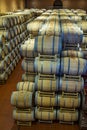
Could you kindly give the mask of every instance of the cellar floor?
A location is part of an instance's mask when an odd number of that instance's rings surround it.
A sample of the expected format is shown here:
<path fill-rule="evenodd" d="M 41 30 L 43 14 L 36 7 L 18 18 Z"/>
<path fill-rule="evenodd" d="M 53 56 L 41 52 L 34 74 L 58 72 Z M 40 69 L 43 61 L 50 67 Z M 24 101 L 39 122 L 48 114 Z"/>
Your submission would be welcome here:
<path fill-rule="evenodd" d="M 16 85 L 18 81 L 21 81 L 21 76 L 23 72 L 21 68 L 21 61 L 20 61 L 13 72 L 12 73 L 8 80 L 7 81 L 5 85 L 0 85 L 0 130 L 18 130 L 18 128 L 12 117 L 12 112 L 13 108 L 10 103 L 10 99 L 12 91 L 15 91 L 16 89 Z M 38 123 L 33 123 L 31 127 L 20 127 L 20 130 L 48 130 L 48 129 L 52 130 L 56 129 L 55 130 L 79 130 L 79 126 L 77 125 L 68 125 L 56 123 L 50 124 L 40 123 L 36 122 Z"/>

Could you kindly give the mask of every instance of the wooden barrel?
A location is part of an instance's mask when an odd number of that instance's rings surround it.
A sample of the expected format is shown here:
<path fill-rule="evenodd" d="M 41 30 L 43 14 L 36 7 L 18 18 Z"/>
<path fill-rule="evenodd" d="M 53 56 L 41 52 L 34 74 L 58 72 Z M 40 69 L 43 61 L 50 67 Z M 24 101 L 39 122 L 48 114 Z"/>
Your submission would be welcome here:
<path fill-rule="evenodd" d="M 34 64 L 35 66 L 35 72 L 41 73 L 44 74 L 56 74 L 56 75 L 60 74 L 60 59 L 58 58 L 55 59 L 54 57 L 48 57 L 44 56 L 46 57 L 36 57 L 35 60 Z"/>
<path fill-rule="evenodd" d="M 31 59 L 29 60 L 25 60 L 25 58 L 22 62 L 22 69 L 26 72 L 35 72 L 34 63 L 35 62 Z"/>
<path fill-rule="evenodd" d="M 9 66 L 6 70 L 7 75 L 10 75 L 11 74 L 11 70 Z"/>
<path fill-rule="evenodd" d="M 28 111 L 30 112 L 26 111 L 21 110 L 23 111 L 14 109 L 13 112 L 13 119 L 17 121 L 28 122 L 36 120 L 35 119 L 34 114 L 34 110 L 33 110 Z"/>
<path fill-rule="evenodd" d="M 10 30 L 11 38 L 14 38 L 15 37 L 15 33 L 12 27 Z"/>
<path fill-rule="evenodd" d="M 26 81 L 24 82 L 18 82 L 16 87 L 17 91 L 27 91 L 34 92 L 35 90 L 35 84 L 32 82 Z"/>
<path fill-rule="evenodd" d="M 3 45 L 3 49 L 5 53 L 5 55 L 8 55 L 9 51 L 8 53 L 8 47 L 5 45 Z"/>
<path fill-rule="evenodd" d="M 13 63 L 12 62 L 9 66 L 11 71 L 11 73 L 14 69 Z"/>
<path fill-rule="evenodd" d="M 87 44 L 87 36 L 85 35 L 83 35 L 83 39 L 82 42 L 83 44 Z"/>
<path fill-rule="evenodd" d="M 15 47 L 17 44 L 18 46 L 18 40 L 16 36 L 13 40 L 14 42 Z"/>
<path fill-rule="evenodd" d="M 36 73 L 35 75 L 35 73 L 25 74 L 27 73 L 23 74 L 22 75 L 22 81 L 23 81 L 26 82 L 24 81 L 34 82 L 35 80 Z"/>
<path fill-rule="evenodd" d="M 16 60 L 14 59 L 13 63 L 12 61 L 14 68 L 15 68 L 17 64 L 16 65 Z"/>
<path fill-rule="evenodd" d="M 16 57 L 16 54 L 14 50 L 11 52 L 14 58 Z"/>
<path fill-rule="evenodd" d="M 58 94 L 58 105 L 59 107 L 72 108 L 76 108 L 80 107 L 81 103 L 81 98 L 80 94 L 76 93 L 65 93 L 63 92 L 62 94 Z"/>
<path fill-rule="evenodd" d="M 0 35 L 4 35 L 4 36 L 6 40 L 10 40 L 11 38 L 11 34 L 9 30 L 0 30 Z"/>
<path fill-rule="evenodd" d="M 39 36 L 35 38 L 34 43 L 34 50 L 41 54 L 52 54 L 50 55 L 54 54 L 52 55 L 56 54 L 60 54 L 60 53 L 62 50 L 62 41 L 60 36 L 56 37 L 57 36 Z M 31 42 L 33 42 L 32 39 Z"/>
<path fill-rule="evenodd" d="M 67 122 L 73 122 L 78 121 L 79 114 L 78 110 L 71 111 L 73 110 L 71 109 L 67 110 L 69 109 L 60 109 L 58 110 L 57 111 L 57 120 L 65 122 L 69 123 Z"/>
<path fill-rule="evenodd" d="M 10 42 L 6 42 L 5 46 L 8 48 L 8 52 L 11 52 L 12 51 L 12 47 Z"/>
<path fill-rule="evenodd" d="M 82 21 L 82 18 L 79 16 L 75 16 L 77 15 L 73 16 L 70 16 L 71 20 L 75 22 Z"/>
<path fill-rule="evenodd" d="M 83 52 L 81 51 L 70 50 L 66 50 L 61 52 L 61 57 L 75 57 L 84 58 L 85 57 Z"/>
<path fill-rule="evenodd" d="M 18 30 L 17 26 L 14 26 L 13 28 L 15 36 L 18 34 Z"/>
<path fill-rule="evenodd" d="M 35 78 L 35 87 L 37 91 L 43 91 L 50 92 L 54 92 L 58 91 L 59 83 L 60 83 L 59 78 L 58 78 L 53 75 L 37 75 Z"/>
<path fill-rule="evenodd" d="M 8 18 L 4 17 L 0 17 L 0 25 L 1 29 L 3 27 L 9 28 L 10 26 L 10 22 Z"/>
<path fill-rule="evenodd" d="M 6 81 L 8 78 L 8 74 L 6 72 L 2 72 L 4 73 L 0 74 L 0 81 Z"/>
<path fill-rule="evenodd" d="M 52 107 L 57 106 L 57 95 L 55 93 L 49 92 L 45 92 L 37 91 L 35 94 L 35 102 L 36 106 L 45 107 Z"/>
<path fill-rule="evenodd" d="M 5 54 L 4 50 L 0 48 L 0 60 L 4 59 L 5 55 Z"/>
<path fill-rule="evenodd" d="M 48 20 L 42 27 L 39 31 L 39 35 L 43 35 L 52 36 L 59 36 L 61 33 L 60 24 L 58 20 L 58 19 L 55 18 L 53 21 L 53 19 L 49 20 L 48 18 Z M 58 17 L 57 16 L 57 18 L 58 18 Z"/>
<path fill-rule="evenodd" d="M 3 61 L 0 61 L 0 70 L 1 72 L 5 70 L 6 70 L 7 65 L 5 60 L 1 60 Z"/>
<path fill-rule="evenodd" d="M 17 64 L 19 60 L 18 56 L 17 55 L 15 59 L 16 61 Z"/>
<path fill-rule="evenodd" d="M 78 25 L 83 31 L 84 32 L 86 33 L 87 31 L 87 27 L 86 29 L 87 23 L 87 21 L 83 20 L 77 23 Z"/>
<path fill-rule="evenodd" d="M 15 59 L 14 58 L 12 54 L 12 51 L 11 53 L 9 53 L 10 60 L 11 62 Z"/>
<path fill-rule="evenodd" d="M 56 120 L 56 110 L 54 108 L 53 110 L 42 108 L 44 109 L 37 108 L 36 106 L 35 111 L 35 118 L 39 120 L 47 121 L 51 121 Z"/>
<path fill-rule="evenodd" d="M 1 47 L 4 43 L 5 45 L 5 38 L 3 34 L 0 34 L 0 45 Z"/>
<path fill-rule="evenodd" d="M 20 35 L 16 36 L 18 43 L 22 42 L 21 41 Z"/>
<path fill-rule="evenodd" d="M 29 32 L 30 33 L 34 35 L 35 36 L 39 35 L 38 34 L 39 29 L 41 28 L 44 21 L 38 20 L 34 20 L 34 21 L 27 24 L 27 29 Z"/>
<path fill-rule="evenodd" d="M 71 43 L 75 44 L 79 44 L 77 43 L 81 44 L 82 42 L 83 35 L 83 31 L 76 25 L 69 24 L 66 26 L 67 25 L 63 26 L 62 24 L 62 38 L 64 43 L 66 43 L 73 44 Z"/>
<path fill-rule="evenodd" d="M 34 51 L 34 44 L 32 43 L 28 44 L 30 43 L 25 43 L 27 44 L 22 44 L 20 48 L 20 52 L 23 57 L 30 57 L 31 58 L 39 56 L 38 55 L 38 53 Z"/>
<path fill-rule="evenodd" d="M 28 108 L 32 107 L 33 104 L 32 103 L 33 98 L 32 100 L 33 96 L 33 93 L 28 91 L 14 91 L 13 93 L 12 91 L 11 99 L 11 103 L 12 105 L 17 107 L 20 108 Z"/>
<path fill-rule="evenodd" d="M 61 72 L 64 74 L 75 75 L 79 75 L 86 74 L 87 70 L 87 61 L 85 59 L 73 57 L 63 57 L 65 58 L 61 58 Z"/>
<path fill-rule="evenodd" d="M 60 84 L 59 91 L 72 92 L 81 92 L 83 90 L 84 86 L 84 81 L 82 77 L 79 79 L 74 79 L 76 78 L 73 79 L 72 77 L 67 79 L 68 78 L 62 77 L 60 79 Z"/>
<path fill-rule="evenodd" d="M 18 58 L 20 61 L 21 57 L 20 54 L 18 54 Z"/>
<path fill-rule="evenodd" d="M 10 65 L 11 61 L 9 55 L 7 55 L 4 60 L 5 60 L 5 61 L 8 67 Z"/>
<path fill-rule="evenodd" d="M 15 39 L 11 39 L 13 40 L 10 40 L 11 47 L 14 49 L 16 45 L 16 43 Z"/>

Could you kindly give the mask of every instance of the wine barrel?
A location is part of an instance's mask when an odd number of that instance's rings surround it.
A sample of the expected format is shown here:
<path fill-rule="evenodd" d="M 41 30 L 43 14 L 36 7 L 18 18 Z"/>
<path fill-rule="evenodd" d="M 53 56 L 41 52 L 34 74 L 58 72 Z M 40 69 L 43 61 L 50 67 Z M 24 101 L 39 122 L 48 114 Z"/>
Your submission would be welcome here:
<path fill-rule="evenodd" d="M 20 35 L 19 35 L 17 36 L 16 37 L 16 38 L 19 44 L 21 41 Z"/>
<path fill-rule="evenodd" d="M 10 40 L 11 38 L 11 34 L 9 30 L 0 30 L 0 35 L 4 35 L 4 36 L 6 40 Z"/>
<path fill-rule="evenodd" d="M 34 51 L 34 43 L 29 43 L 31 44 L 27 43 L 22 45 L 21 44 L 20 51 L 20 52 L 23 57 L 30 57 L 31 58 L 39 56 L 38 55 L 38 53 Z"/>
<path fill-rule="evenodd" d="M 31 39 L 31 42 L 34 42 L 34 50 L 41 54 L 49 54 L 53 55 L 56 54 L 60 54 L 60 53 L 62 50 L 62 41 L 60 36 L 56 37 L 57 36 L 39 36 L 35 38 L 36 39 L 32 41 Z"/>
<path fill-rule="evenodd" d="M 7 65 L 5 60 L 1 60 L 3 61 L 0 61 L 0 70 L 1 72 L 5 70 L 6 70 Z"/>
<path fill-rule="evenodd" d="M 69 123 L 67 122 L 73 122 L 78 121 L 79 114 L 78 110 L 72 111 L 72 108 L 71 110 L 69 109 L 70 110 L 66 109 L 64 110 L 60 109 L 58 110 L 57 111 L 57 120 L 65 122 Z"/>
<path fill-rule="evenodd" d="M 39 35 L 38 34 L 38 32 L 42 26 L 42 25 L 44 21 L 38 20 L 34 20 L 34 21 L 27 24 L 27 29 L 29 32 L 30 33 L 34 35 L 35 36 Z"/>
<path fill-rule="evenodd" d="M 26 72 L 35 72 L 34 61 L 30 59 L 31 60 L 27 60 L 25 58 L 22 62 L 22 69 Z"/>
<path fill-rule="evenodd" d="M 61 32 L 60 28 L 60 24 L 58 20 L 58 19 L 55 18 L 54 20 L 49 20 L 48 18 L 48 20 L 42 27 L 39 31 L 39 35 L 43 35 L 54 36 L 59 36 Z M 57 16 L 57 18 L 58 18 L 58 17 Z"/>
<path fill-rule="evenodd" d="M 9 66 L 6 70 L 7 75 L 10 75 L 11 74 L 11 70 Z"/>
<path fill-rule="evenodd" d="M 17 64 L 19 60 L 18 56 L 17 55 L 15 59 L 16 61 Z"/>
<path fill-rule="evenodd" d="M 16 54 L 14 50 L 11 52 L 14 58 L 16 57 Z"/>
<path fill-rule="evenodd" d="M 6 81 L 8 78 L 8 74 L 6 72 L 2 72 L 4 73 L 0 74 L 0 81 Z"/>
<path fill-rule="evenodd" d="M 36 57 L 35 60 L 34 64 L 35 66 L 35 72 L 41 73 L 44 74 L 56 74 L 56 75 L 60 74 L 60 59 L 58 58 L 54 59 L 56 58 L 50 57 L 51 58 L 47 57 Z"/>
<path fill-rule="evenodd" d="M 61 52 L 61 57 L 75 57 L 84 58 L 85 57 L 83 52 L 81 51 L 70 50 L 66 50 Z"/>
<path fill-rule="evenodd" d="M 16 60 L 14 58 L 14 61 L 12 63 L 15 69 L 16 65 Z"/>
<path fill-rule="evenodd" d="M 11 38 L 14 38 L 15 37 L 15 33 L 12 27 L 10 30 Z"/>
<path fill-rule="evenodd" d="M 71 43 L 75 44 L 79 44 L 77 43 L 81 44 L 82 42 L 83 35 L 83 31 L 77 26 L 76 25 L 68 24 L 67 26 L 63 26 L 62 24 L 62 38 L 64 43 L 66 43 L 73 44 Z"/>
<path fill-rule="evenodd" d="M 79 75 L 86 74 L 87 70 L 87 61 L 85 59 L 73 57 L 63 57 L 65 58 L 61 58 L 61 73 L 65 74 L 74 75 Z"/>
<path fill-rule="evenodd" d="M 0 27 L 3 28 L 1 27 L 10 28 L 10 22 L 8 18 L 4 17 L 0 17 Z"/>
<path fill-rule="evenodd" d="M 48 110 L 44 109 L 40 109 L 36 107 L 35 110 L 35 118 L 39 120 L 47 121 L 51 121 L 56 120 L 56 110 L 55 109 L 51 110 L 47 109 Z"/>
<path fill-rule="evenodd" d="M 0 46 L 4 46 L 2 45 L 5 44 L 5 38 L 3 34 L 0 34 Z"/>
<path fill-rule="evenodd" d="M 82 45 L 83 44 L 87 44 L 87 36 L 85 35 L 83 35 Z"/>
<path fill-rule="evenodd" d="M 32 107 L 33 103 L 32 104 L 33 98 L 32 100 L 33 96 L 33 93 L 28 91 L 14 91 L 13 93 L 12 91 L 11 99 L 11 103 L 12 105 L 17 107 L 20 108 L 28 108 Z"/>
<path fill-rule="evenodd" d="M 71 20 L 75 22 L 82 21 L 82 18 L 79 16 L 75 16 L 77 15 L 73 16 L 70 16 Z"/>
<path fill-rule="evenodd" d="M 27 91 L 34 92 L 35 90 L 35 84 L 32 82 L 26 81 L 24 82 L 18 82 L 17 84 L 17 88 L 16 86 L 17 91 Z"/>
<path fill-rule="evenodd" d="M 11 52 L 12 51 L 12 47 L 10 42 L 6 42 L 5 46 L 8 48 L 8 52 Z"/>
<path fill-rule="evenodd" d="M 81 92 L 84 88 L 84 80 L 85 79 L 81 78 L 78 80 L 71 78 L 67 78 L 69 79 L 62 77 L 60 79 L 60 84 L 59 91 L 72 92 Z"/>
<path fill-rule="evenodd" d="M 21 57 L 20 54 L 18 54 L 18 58 L 20 61 Z"/>
<path fill-rule="evenodd" d="M 43 92 L 37 91 L 35 94 L 35 102 L 36 106 L 45 107 L 52 107 L 57 106 L 57 95 L 55 93 L 49 92 Z"/>
<path fill-rule="evenodd" d="M 0 60 L 3 60 L 5 56 L 5 54 L 4 50 L 0 48 Z"/>
<path fill-rule="evenodd" d="M 8 47 L 5 45 L 3 45 L 3 49 L 5 53 L 5 55 L 8 55 L 9 51 L 8 53 Z"/>
<path fill-rule="evenodd" d="M 16 43 L 15 39 L 11 39 L 13 40 L 10 40 L 11 47 L 14 49 L 16 45 Z"/>
<path fill-rule="evenodd" d="M 77 24 L 83 31 L 84 32 L 86 33 L 87 31 L 87 27 L 86 29 L 87 23 L 87 21 L 83 20 L 77 23 Z"/>
<path fill-rule="evenodd" d="M 35 75 L 35 73 L 25 74 L 27 73 L 23 74 L 22 75 L 22 81 L 23 81 L 26 82 L 24 81 L 34 82 L 35 80 L 36 73 Z"/>
<path fill-rule="evenodd" d="M 61 93 L 63 94 L 58 94 L 58 105 L 59 107 L 72 108 L 79 108 L 81 104 L 81 98 L 80 94 L 76 93 L 78 94 L 74 93 Z"/>
<path fill-rule="evenodd" d="M 14 109 L 13 112 L 13 119 L 17 121 L 28 122 L 36 120 L 35 119 L 34 114 L 34 110 L 33 110 L 28 111 L 30 112 L 26 111 L 21 110 L 23 111 Z"/>
<path fill-rule="evenodd" d="M 9 66 L 11 71 L 11 73 L 14 69 L 13 63 L 12 62 Z"/>
<path fill-rule="evenodd" d="M 12 53 L 13 52 L 9 53 L 10 61 L 12 62 L 14 59 Z"/>
<path fill-rule="evenodd" d="M 37 75 L 35 78 L 35 87 L 37 91 L 42 91 L 46 92 L 44 91 L 49 92 L 54 92 L 58 91 L 58 88 L 60 83 L 59 78 L 55 77 L 51 75 Z"/>
<path fill-rule="evenodd" d="M 18 45 L 18 40 L 16 36 L 13 40 L 14 42 L 14 46 Z"/>

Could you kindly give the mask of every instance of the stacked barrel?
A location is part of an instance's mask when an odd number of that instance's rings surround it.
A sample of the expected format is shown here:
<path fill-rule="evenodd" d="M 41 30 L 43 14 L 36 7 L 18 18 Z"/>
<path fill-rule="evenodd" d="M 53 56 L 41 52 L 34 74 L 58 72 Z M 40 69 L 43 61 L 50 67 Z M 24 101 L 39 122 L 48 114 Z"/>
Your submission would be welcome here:
<path fill-rule="evenodd" d="M 27 90 L 21 91 L 23 90 L 15 91 L 13 92 L 11 96 L 11 104 L 15 107 L 13 111 L 13 116 L 14 120 L 18 123 L 16 124 L 20 126 L 21 125 L 26 125 L 30 126 L 32 121 L 36 120 L 35 119 L 34 115 L 33 100 L 33 92 L 31 92 L 26 89 Z"/>
<path fill-rule="evenodd" d="M 20 51 L 22 56 L 25 58 L 22 62 L 22 68 L 25 72 L 22 76 L 22 82 L 17 83 L 17 90 L 28 91 L 33 91 L 35 96 L 34 96 L 35 118 L 35 119 L 40 121 L 41 122 L 54 122 L 52 121 L 57 120 L 61 123 L 65 123 L 72 124 L 78 121 L 79 117 L 80 110 L 82 103 L 82 94 L 84 85 L 84 81 L 82 77 L 83 74 L 86 74 L 87 70 L 87 60 L 85 59 L 86 53 L 84 53 L 81 49 L 82 42 L 83 38 L 83 30 L 75 23 L 81 21 L 82 17 L 80 16 L 75 15 L 74 11 L 72 10 L 66 10 L 68 9 L 63 10 L 59 9 L 61 10 L 48 10 L 40 16 L 38 17 L 33 21 L 28 24 L 27 27 L 28 30 L 31 35 L 30 36 L 25 42 L 25 44 L 21 45 Z"/>
<path fill-rule="evenodd" d="M 25 12 L 23 16 L 23 12 L 22 14 L 18 15 L 19 14 L 14 14 L 2 16 L 0 18 L 0 84 L 4 83 L 8 78 L 8 77 L 14 69 L 16 66 L 16 65 L 21 57 L 19 51 L 20 46 L 24 41 L 29 34 L 26 28 L 26 24 L 27 18 L 25 17 L 28 17 L 28 20 L 33 17 L 33 15 L 27 14 L 25 14 Z"/>

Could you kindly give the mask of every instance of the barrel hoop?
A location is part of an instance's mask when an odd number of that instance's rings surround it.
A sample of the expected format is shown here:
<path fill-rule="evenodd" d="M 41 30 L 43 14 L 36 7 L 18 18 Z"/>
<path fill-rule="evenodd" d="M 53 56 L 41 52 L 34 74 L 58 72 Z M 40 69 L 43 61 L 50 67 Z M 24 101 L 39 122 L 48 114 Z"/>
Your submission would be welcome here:
<path fill-rule="evenodd" d="M 50 80 L 50 91 L 52 91 L 52 80 Z"/>
<path fill-rule="evenodd" d="M 30 83 L 31 82 L 28 82 L 28 86 L 27 91 L 29 91 Z"/>
<path fill-rule="evenodd" d="M 41 73 L 43 73 L 43 62 L 41 62 Z"/>
<path fill-rule="evenodd" d="M 70 58 L 68 58 L 69 62 L 68 60 L 68 73 L 69 75 L 70 67 Z"/>
<path fill-rule="evenodd" d="M 38 51 L 38 37 L 35 38 L 34 47 L 34 51 Z"/>
<path fill-rule="evenodd" d="M 78 73 L 79 75 L 80 67 L 80 61 L 78 57 Z"/>
<path fill-rule="evenodd" d="M 43 80 L 41 80 L 41 90 L 43 90 Z"/>
<path fill-rule="evenodd" d="M 55 37 L 53 35 L 52 47 L 52 56 L 54 54 L 54 50 L 55 42 Z"/>
<path fill-rule="evenodd" d="M 22 86 L 22 90 L 23 90 L 24 82 L 23 82 Z"/>
<path fill-rule="evenodd" d="M 43 51 L 44 39 L 44 35 L 42 38 L 42 53 L 43 55 Z"/>
<path fill-rule="evenodd" d="M 51 61 L 50 67 L 51 75 L 52 73 L 52 63 Z"/>

